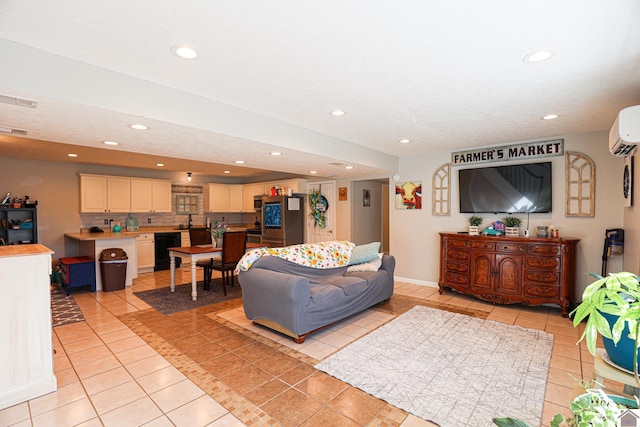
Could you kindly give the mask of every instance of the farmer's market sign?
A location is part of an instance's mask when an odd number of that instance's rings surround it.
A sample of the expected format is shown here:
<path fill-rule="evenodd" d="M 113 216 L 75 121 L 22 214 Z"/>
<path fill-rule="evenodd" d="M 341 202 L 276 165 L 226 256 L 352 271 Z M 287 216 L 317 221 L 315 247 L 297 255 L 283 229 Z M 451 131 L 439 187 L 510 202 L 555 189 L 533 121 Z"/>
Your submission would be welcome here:
<path fill-rule="evenodd" d="M 564 139 L 551 140 L 492 147 L 474 150 L 452 152 L 451 162 L 453 166 L 457 166 L 499 161 L 503 161 L 520 160 L 564 155 Z"/>

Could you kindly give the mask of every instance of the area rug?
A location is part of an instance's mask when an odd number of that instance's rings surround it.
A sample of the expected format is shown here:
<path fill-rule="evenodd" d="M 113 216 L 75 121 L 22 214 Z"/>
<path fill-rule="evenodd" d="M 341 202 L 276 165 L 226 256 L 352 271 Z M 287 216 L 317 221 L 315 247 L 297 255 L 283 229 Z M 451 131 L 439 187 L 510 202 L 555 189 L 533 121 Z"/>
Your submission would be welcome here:
<path fill-rule="evenodd" d="M 193 301 L 191 297 L 191 284 L 176 285 L 175 293 L 171 293 L 170 287 L 164 287 L 146 291 L 134 292 L 134 294 L 150 305 L 156 310 L 164 314 L 169 314 L 213 304 L 241 297 L 241 291 L 240 287 L 237 283 L 233 286 L 227 286 L 227 295 L 225 296 L 222 289 L 222 279 L 218 278 L 213 280 L 210 287 L 211 291 L 207 291 L 203 290 L 203 281 L 198 282 L 197 293 L 197 300 Z"/>
<path fill-rule="evenodd" d="M 443 427 L 492 426 L 492 418 L 509 416 L 527 421 L 531 425 L 540 425 L 549 364 L 553 343 L 553 334 L 421 306 L 416 307 L 317 364 L 316 368 L 423 419 L 434 422 Z"/>
<path fill-rule="evenodd" d="M 53 321 L 52 326 L 55 327 L 73 323 L 85 320 L 81 310 L 75 300 L 74 295 L 67 296 L 65 288 L 56 284 L 50 285 L 51 293 L 51 308 Z"/>

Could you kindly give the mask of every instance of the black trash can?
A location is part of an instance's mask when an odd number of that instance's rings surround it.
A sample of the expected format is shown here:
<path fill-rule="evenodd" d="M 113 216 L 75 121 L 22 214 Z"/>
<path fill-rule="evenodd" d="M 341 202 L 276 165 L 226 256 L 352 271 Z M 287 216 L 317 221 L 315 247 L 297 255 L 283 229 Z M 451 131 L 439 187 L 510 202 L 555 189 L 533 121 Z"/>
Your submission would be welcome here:
<path fill-rule="evenodd" d="M 114 291 L 124 289 L 126 281 L 126 271 L 128 259 L 126 252 L 120 248 L 110 248 L 102 251 L 100 258 L 100 265 L 102 285 L 102 291 Z"/>

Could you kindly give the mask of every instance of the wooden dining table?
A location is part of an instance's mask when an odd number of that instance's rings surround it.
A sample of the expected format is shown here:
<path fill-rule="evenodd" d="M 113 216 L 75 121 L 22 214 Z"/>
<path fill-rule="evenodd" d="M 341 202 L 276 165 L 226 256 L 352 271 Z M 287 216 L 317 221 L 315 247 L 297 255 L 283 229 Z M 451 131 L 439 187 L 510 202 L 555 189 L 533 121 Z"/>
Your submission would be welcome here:
<path fill-rule="evenodd" d="M 202 245 L 182 247 L 174 247 L 168 248 L 170 258 L 171 292 L 175 292 L 175 257 L 186 258 L 191 260 L 191 280 L 192 290 L 191 294 L 193 302 L 197 300 L 197 287 L 196 272 L 197 266 L 196 264 L 198 260 L 214 258 L 222 256 L 222 247 L 215 247 L 211 244 L 207 245 Z M 250 250 L 267 246 L 259 243 L 246 243 L 246 250 Z"/>

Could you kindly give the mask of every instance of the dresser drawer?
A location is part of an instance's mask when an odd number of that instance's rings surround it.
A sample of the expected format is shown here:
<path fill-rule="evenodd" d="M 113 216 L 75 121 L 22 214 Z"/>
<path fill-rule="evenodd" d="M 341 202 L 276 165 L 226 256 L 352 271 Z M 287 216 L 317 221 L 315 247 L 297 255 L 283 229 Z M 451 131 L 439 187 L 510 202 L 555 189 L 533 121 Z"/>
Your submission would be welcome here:
<path fill-rule="evenodd" d="M 469 246 L 468 241 L 465 241 L 453 239 L 449 239 L 447 242 L 447 246 L 450 247 L 467 247 Z"/>
<path fill-rule="evenodd" d="M 469 265 L 468 263 L 464 263 L 454 262 L 450 260 L 447 260 L 446 265 L 446 267 L 447 271 L 459 273 L 468 273 L 469 271 Z"/>
<path fill-rule="evenodd" d="M 467 275 L 458 274 L 450 272 L 445 273 L 445 284 L 449 286 L 455 284 L 455 285 L 468 287 L 469 285 L 469 276 Z"/>
<path fill-rule="evenodd" d="M 553 271 L 539 270 L 525 270 L 524 279 L 524 283 L 529 283 L 549 285 L 560 285 L 560 277 L 558 273 Z"/>
<path fill-rule="evenodd" d="M 555 270 L 559 270 L 560 266 L 560 258 L 556 257 L 526 257 L 525 262 L 526 268 L 537 269 Z"/>
<path fill-rule="evenodd" d="M 560 255 L 561 249 L 561 245 L 552 245 L 534 244 L 528 246 L 528 253 L 534 254 L 547 255 Z"/>
<path fill-rule="evenodd" d="M 560 288 L 556 286 L 532 285 L 525 285 L 524 291 L 526 295 L 536 297 L 550 298 L 559 297 L 560 293 Z"/>
<path fill-rule="evenodd" d="M 471 248 L 478 249 L 490 250 L 491 251 L 495 250 L 495 243 L 491 242 L 473 241 L 470 244 Z"/>
<path fill-rule="evenodd" d="M 519 244 L 509 243 L 497 243 L 496 246 L 496 250 L 499 251 L 504 252 L 521 253 L 525 252 L 525 246 Z"/>
<path fill-rule="evenodd" d="M 451 259 L 458 260 L 468 260 L 469 258 L 469 252 L 466 250 L 451 248 L 449 248 L 446 253 L 447 260 Z"/>

